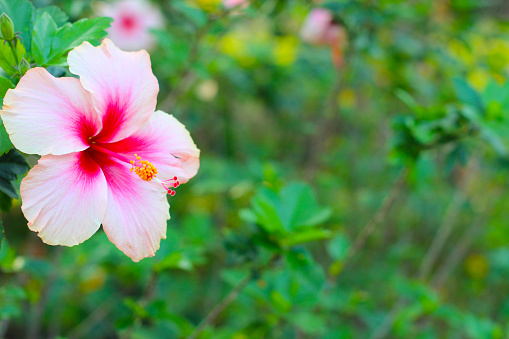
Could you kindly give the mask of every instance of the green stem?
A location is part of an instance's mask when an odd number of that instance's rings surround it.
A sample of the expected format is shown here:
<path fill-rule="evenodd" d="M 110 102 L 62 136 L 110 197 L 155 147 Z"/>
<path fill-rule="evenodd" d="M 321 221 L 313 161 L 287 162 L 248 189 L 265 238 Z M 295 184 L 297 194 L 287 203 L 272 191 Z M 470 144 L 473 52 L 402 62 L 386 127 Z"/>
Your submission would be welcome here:
<path fill-rule="evenodd" d="M 9 40 L 7 41 L 10 47 L 16 63 L 16 67 L 19 67 L 19 60 L 17 55 L 16 48 L 15 40 Z"/>

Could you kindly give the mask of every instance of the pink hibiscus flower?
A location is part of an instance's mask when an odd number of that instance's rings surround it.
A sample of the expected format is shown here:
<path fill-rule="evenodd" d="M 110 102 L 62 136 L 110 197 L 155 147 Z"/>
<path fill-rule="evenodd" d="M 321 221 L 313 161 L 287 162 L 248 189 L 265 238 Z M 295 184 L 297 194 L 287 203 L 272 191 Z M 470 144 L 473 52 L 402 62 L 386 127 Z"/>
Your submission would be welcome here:
<path fill-rule="evenodd" d="M 174 194 L 172 188 L 186 182 L 196 174 L 199 167 L 199 152 L 185 127 L 172 116 L 160 111 L 154 112 L 159 89 L 158 82 L 151 70 L 150 58 L 146 51 L 132 52 L 122 51 L 106 38 L 98 48 L 86 42 L 69 53 L 68 60 L 70 71 L 81 78 L 55 78 L 43 68 L 33 68 L 23 76 L 16 88 L 8 91 L 4 99 L 4 107 L 0 113 L 14 146 L 25 153 L 42 155 L 39 162 L 21 182 L 22 209 L 31 230 L 36 232 L 46 244 L 71 246 L 79 244 L 93 235 L 101 225 L 110 240 L 135 262 L 154 255 L 162 239 L 166 237 L 166 224 L 170 216 L 166 193 Z"/>
<path fill-rule="evenodd" d="M 337 33 L 337 29 L 338 25 L 334 23 L 334 19 L 332 14 L 328 9 L 318 8 L 312 10 L 308 15 L 301 30 L 301 36 L 303 40 L 309 43 L 319 45 L 327 45 L 332 43 Z"/>
<path fill-rule="evenodd" d="M 159 9 L 158 9 L 149 2 L 144 0 L 120 0 L 111 3 L 99 2 L 95 7 L 97 15 L 112 17 L 114 21 L 108 31 L 108 37 L 120 48 L 124 50 L 133 51 L 152 48 L 156 41 L 150 32 L 151 29 L 162 28 L 164 20 Z"/>
<path fill-rule="evenodd" d="M 242 4 L 247 5 L 248 1 L 249 0 L 223 0 L 223 5 L 227 8 L 229 9 L 232 8 L 242 5 Z"/>
<path fill-rule="evenodd" d="M 301 30 L 301 38 L 306 42 L 314 45 L 323 46 L 330 46 L 332 54 L 333 61 L 337 68 L 341 68 L 344 62 L 343 58 L 344 50 L 347 40 L 347 32 L 342 26 L 335 22 L 332 12 L 323 8 L 316 8 L 309 13 L 305 21 Z"/>

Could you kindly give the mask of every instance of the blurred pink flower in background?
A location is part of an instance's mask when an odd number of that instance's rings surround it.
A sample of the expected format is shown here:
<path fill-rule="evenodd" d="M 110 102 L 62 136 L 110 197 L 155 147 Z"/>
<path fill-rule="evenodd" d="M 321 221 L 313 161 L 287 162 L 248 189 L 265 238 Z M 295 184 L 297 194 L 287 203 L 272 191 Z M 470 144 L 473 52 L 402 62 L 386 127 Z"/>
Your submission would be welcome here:
<path fill-rule="evenodd" d="M 347 40 L 347 34 L 345 29 L 335 21 L 332 12 L 323 8 L 316 8 L 309 13 L 304 23 L 300 34 L 302 39 L 306 42 L 314 45 L 323 46 L 330 46 L 334 63 L 339 69 L 343 64 L 343 50 Z"/>
<path fill-rule="evenodd" d="M 227 8 L 229 9 L 232 8 L 239 6 L 243 4 L 247 5 L 248 1 L 249 0 L 223 0 L 223 5 Z"/>
<path fill-rule="evenodd" d="M 154 45 L 155 41 L 154 36 L 150 33 L 150 29 L 162 28 L 164 22 L 163 17 L 159 9 L 146 0 L 120 0 L 110 3 L 101 2 L 95 4 L 95 11 L 97 15 L 110 17 L 114 19 L 112 25 L 108 30 L 108 36 L 119 48 L 129 51 L 135 51 L 143 49 L 149 49 Z"/>

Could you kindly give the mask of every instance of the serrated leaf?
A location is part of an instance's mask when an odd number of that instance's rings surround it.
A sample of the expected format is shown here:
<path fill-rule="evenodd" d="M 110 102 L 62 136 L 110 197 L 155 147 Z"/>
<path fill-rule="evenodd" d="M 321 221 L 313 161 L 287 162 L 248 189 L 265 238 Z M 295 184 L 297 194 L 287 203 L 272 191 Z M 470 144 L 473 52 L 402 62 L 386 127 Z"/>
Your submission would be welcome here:
<path fill-rule="evenodd" d="M 31 39 L 31 26 L 34 7 L 31 2 L 24 0 L 0 0 L 0 12 L 4 12 L 10 17 L 13 22 L 14 26 L 14 30 L 21 33 L 20 35 L 23 43 L 26 47 L 30 53 Z"/>
<path fill-rule="evenodd" d="M 14 186 L 11 181 L 16 179 L 18 175 L 25 173 L 29 170 L 29 167 L 23 156 L 15 149 L 11 149 L 8 153 L 0 157 L 0 190 L 11 198 L 18 198 L 18 194 Z"/>
<path fill-rule="evenodd" d="M 44 13 L 48 13 L 53 19 L 59 28 L 60 27 L 69 21 L 69 18 L 67 14 L 58 7 L 54 6 L 47 6 L 49 7 L 40 8 L 36 10 L 36 16 L 40 16 Z"/>
<path fill-rule="evenodd" d="M 0 39 L 0 66 L 8 75 L 13 76 L 19 73 L 16 67 L 18 66 L 10 46 L 4 40 Z M 21 58 L 26 57 L 26 51 L 24 45 L 18 42 L 16 48 L 17 59 L 21 61 Z"/>
<path fill-rule="evenodd" d="M 58 65 L 65 61 L 64 59 L 69 51 L 87 41 L 95 45 L 99 44 L 101 39 L 107 36 L 106 29 L 112 24 L 113 19 L 105 17 L 97 17 L 99 18 L 85 19 L 81 19 L 73 24 L 69 23 L 66 24 L 59 29 L 52 41 L 51 53 L 48 63 Z"/>
<path fill-rule="evenodd" d="M 35 61 L 40 65 L 47 65 L 51 54 L 52 41 L 58 29 L 57 25 L 50 14 L 47 12 L 43 12 L 39 15 L 38 15 L 35 21 L 33 29 L 32 52 Z"/>

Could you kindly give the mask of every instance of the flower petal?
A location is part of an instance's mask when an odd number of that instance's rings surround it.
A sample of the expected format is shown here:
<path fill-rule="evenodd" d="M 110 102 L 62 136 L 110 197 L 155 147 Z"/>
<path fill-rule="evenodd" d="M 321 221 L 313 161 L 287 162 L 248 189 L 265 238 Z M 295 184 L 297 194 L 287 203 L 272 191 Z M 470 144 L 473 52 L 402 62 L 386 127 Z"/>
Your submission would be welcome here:
<path fill-rule="evenodd" d="M 15 89 L 9 89 L 3 101 L 4 106 L 0 114 L 11 140 L 15 147 L 25 153 L 42 155 L 51 154 L 58 155 L 81 151 L 88 148 L 88 138 L 96 134 L 101 129 L 101 124 L 93 106 L 90 95 L 76 78 L 55 78 L 44 69 L 38 67 L 30 70 L 23 76 Z"/>
<path fill-rule="evenodd" d="M 56 156 L 48 155 L 41 157 L 38 163 L 22 181 L 20 190 L 23 204 L 21 208 L 27 220 L 30 229 L 38 234 L 45 243 L 52 245 L 74 246 L 86 240 L 98 230 L 105 214 L 107 201 L 107 187 L 105 177 L 98 165 L 90 158 L 89 151 Z"/>
<path fill-rule="evenodd" d="M 71 72 L 80 76 L 81 83 L 92 95 L 93 103 L 102 121 L 103 129 L 94 139 L 98 142 L 112 142 L 120 140 L 130 135 L 149 119 L 155 109 L 159 87 L 157 79 L 152 73 L 150 59 L 148 53 L 144 50 L 137 52 L 124 52 L 117 48 L 109 39 L 105 39 L 99 47 L 95 47 L 86 41 L 69 53 L 68 60 Z"/>
<path fill-rule="evenodd" d="M 148 160 L 158 169 L 158 173 L 157 177 L 163 180 L 177 176 L 180 183 L 184 183 L 197 174 L 199 166 L 199 156 L 200 152 L 197 148 L 185 126 L 171 115 L 161 111 L 156 111 L 149 121 L 142 126 L 139 130 L 129 137 L 118 142 L 104 145 L 108 149 L 121 154 L 128 158 L 133 158 L 134 153 L 138 155 L 144 160 Z"/>
<path fill-rule="evenodd" d="M 157 183 L 144 181 L 135 174 L 129 171 L 129 165 L 95 151 L 93 156 L 99 163 L 106 177 L 108 188 L 108 204 L 105 217 L 103 221 L 103 228 L 111 242 L 135 262 L 147 257 L 154 256 L 160 245 L 160 240 L 166 238 L 166 232 L 167 222 L 170 218 L 169 211 L 169 205 L 166 197 L 166 193 Z"/>

